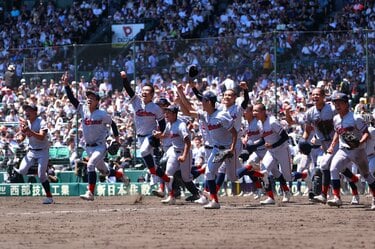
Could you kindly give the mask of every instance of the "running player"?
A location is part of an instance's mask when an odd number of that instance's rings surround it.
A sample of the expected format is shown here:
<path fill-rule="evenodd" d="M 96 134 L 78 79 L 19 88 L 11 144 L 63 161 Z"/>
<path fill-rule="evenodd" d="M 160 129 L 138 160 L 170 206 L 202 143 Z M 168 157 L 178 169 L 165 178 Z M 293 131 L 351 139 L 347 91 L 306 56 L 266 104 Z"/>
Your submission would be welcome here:
<path fill-rule="evenodd" d="M 249 105 L 244 113 L 244 117 L 248 124 L 246 131 L 245 139 L 246 143 L 244 146 L 248 152 L 249 156 L 248 160 L 244 163 L 245 165 L 244 167 L 237 169 L 237 174 L 239 179 L 245 175 L 249 175 L 249 176 L 255 185 L 256 191 L 254 198 L 256 200 L 260 198 L 262 193 L 262 186 L 260 178 L 263 178 L 266 184 L 268 181 L 268 175 L 264 172 L 258 171 L 265 166 L 260 167 L 261 160 L 265 156 L 266 150 L 262 136 L 262 130 L 260 122 L 254 117 L 253 112 L 253 106 Z"/>
<path fill-rule="evenodd" d="M 349 109 L 348 95 L 338 92 L 331 97 L 338 114 L 333 118 L 335 132 L 335 136 L 330 146 L 327 151 L 329 153 L 333 153 L 335 147 L 338 143 L 339 149 L 333 157 L 330 169 L 331 175 L 331 182 L 334 196 L 333 199 L 327 201 L 327 204 L 331 206 L 341 206 L 342 202 L 340 196 L 340 177 L 339 173 L 343 171 L 348 164 L 355 163 L 357 166 L 360 173 L 367 182 L 372 193 L 373 197 L 371 208 L 371 210 L 375 210 L 375 180 L 374 176 L 370 174 L 369 169 L 368 161 L 365 148 L 365 144 L 369 137 L 369 133 L 368 128 L 362 117 L 358 115 L 354 115 Z M 346 137 L 350 137 L 354 140 L 358 141 L 358 144 L 353 145 Z"/>
<path fill-rule="evenodd" d="M 334 106 L 329 103 L 326 103 L 325 98 L 325 90 L 321 88 L 315 88 L 312 92 L 312 101 L 316 104 L 308 109 L 305 115 L 305 125 L 304 130 L 300 144 L 311 140 L 314 135 L 315 143 L 321 145 L 320 151 L 321 156 L 319 165 L 312 174 L 313 184 L 317 186 L 321 186 L 321 190 L 317 190 L 316 192 L 309 196 L 310 200 L 322 203 L 326 203 L 328 190 L 330 185 L 330 165 L 332 158 L 338 147 L 334 147 L 332 153 L 327 153 L 327 150 L 331 143 L 334 135 L 333 122 L 333 118 L 336 114 Z M 355 204 L 359 201 L 359 197 L 355 183 L 358 182 L 358 178 L 347 168 L 343 173 L 349 180 L 353 195 L 353 204 Z M 289 112 L 286 112 L 286 117 L 289 124 L 294 123 Z M 299 176 L 296 175 L 293 180 L 297 180 Z M 306 174 L 302 175 L 299 177 L 306 177 Z M 304 162 L 309 164 L 309 159 Z M 313 196 L 315 194 L 319 195 Z"/>
<path fill-rule="evenodd" d="M 159 131 L 154 133 L 154 136 L 158 138 L 170 138 L 170 145 L 171 145 L 166 153 L 168 155 L 166 167 L 166 173 L 173 181 L 173 177 L 177 171 L 181 170 L 181 176 L 185 186 L 192 194 L 195 198 L 191 200 L 199 199 L 199 192 L 197 188 L 192 181 L 193 179 L 191 172 L 192 163 L 191 146 L 190 134 L 185 123 L 181 120 L 177 118 L 179 108 L 176 106 L 171 105 L 171 106 L 164 108 L 166 120 L 168 121 L 166 128 L 163 133 Z M 174 191 L 172 188 L 168 188 L 169 195 L 166 199 L 162 200 L 162 203 L 175 204 L 175 200 Z M 167 186 L 171 186 L 170 184 Z"/>
<path fill-rule="evenodd" d="M 158 147 L 160 143 L 159 139 L 158 139 L 153 136 L 153 132 L 157 130 L 163 132 L 166 125 L 162 109 L 152 101 L 154 96 L 154 87 L 150 84 L 145 84 L 142 88 L 141 96 L 136 95 L 130 84 L 125 71 L 121 71 L 120 74 L 123 81 L 123 85 L 130 98 L 130 103 L 134 117 L 134 122 L 136 131 L 137 141 L 140 146 L 140 153 L 147 167 L 152 175 L 156 175 L 162 178 L 166 182 L 171 185 L 173 181 L 165 173 L 160 167 L 156 167 L 153 156 L 154 147 Z"/>
<path fill-rule="evenodd" d="M 80 196 L 83 200 L 93 201 L 94 197 L 97 175 L 95 169 L 97 169 L 104 175 L 109 175 L 109 170 L 104 160 L 106 155 L 106 139 L 109 135 L 108 126 L 112 126 L 113 135 L 116 141 L 120 144 L 117 126 L 110 116 L 104 110 L 100 110 L 99 107 L 100 97 L 98 93 L 88 90 L 86 90 L 86 104 L 80 103 L 74 95 L 69 85 L 69 76 L 65 73 L 62 77 L 62 81 L 65 87 L 66 93 L 70 101 L 80 114 L 82 121 L 83 136 L 85 141 L 85 149 L 89 158 L 87 163 L 88 181 L 88 189 L 85 194 Z"/>
<path fill-rule="evenodd" d="M 37 115 L 38 110 L 36 105 L 23 105 L 23 109 L 27 120 L 20 118 L 20 129 L 21 133 L 17 134 L 17 141 L 20 143 L 28 137 L 29 147 L 28 151 L 25 156 L 22 160 L 18 169 L 14 168 L 16 172 L 23 175 L 27 174 L 30 167 L 34 165 L 36 161 L 38 165 L 38 176 L 46 194 L 46 198 L 43 200 L 43 204 L 52 204 L 54 203 L 50 189 L 50 184 L 47 177 L 47 172 L 49 157 L 49 151 L 48 130 L 46 122 L 42 118 Z"/>
<path fill-rule="evenodd" d="M 203 94 L 202 101 L 203 111 L 190 111 L 190 115 L 201 120 L 206 124 L 208 135 L 211 140 L 213 148 L 208 159 L 208 165 L 205 173 L 206 179 L 206 183 L 209 189 L 211 201 L 203 207 L 207 209 L 219 209 L 220 205 L 218 200 L 217 189 L 215 180 L 219 167 L 224 163 L 228 168 L 233 162 L 234 158 L 228 158 L 223 161 L 225 162 L 215 162 L 214 160 L 215 156 L 223 150 L 229 150 L 234 156 L 237 139 L 237 131 L 234 126 L 234 122 L 228 112 L 218 110 L 216 108 L 217 96 L 212 92 L 208 91 Z M 235 172 L 229 171 L 227 168 L 228 180 L 235 180 L 236 178 Z"/>
<path fill-rule="evenodd" d="M 232 176 L 233 172 L 236 176 L 236 170 L 241 167 L 239 159 L 239 156 L 242 150 L 242 134 L 241 127 L 243 114 L 249 102 L 249 97 L 247 84 L 244 80 L 239 83 L 239 87 L 243 90 L 244 98 L 241 104 L 236 104 L 237 95 L 235 89 L 228 89 L 224 92 L 222 100 L 222 104 L 217 109 L 228 112 L 232 118 L 234 122 L 234 127 L 237 132 L 236 151 L 235 149 L 234 159 L 230 161 L 232 161 L 232 165 L 227 165 L 223 164 L 219 169 L 216 181 L 218 191 L 222 185 L 224 181 L 226 176 L 226 172 L 230 171 Z M 233 184 L 234 180 L 231 180 Z M 237 177 L 234 179 L 237 180 Z"/>
<path fill-rule="evenodd" d="M 283 192 L 283 197 L 282 202 L 289 202 L 291 194 L 286 182 L 291 180 L 290 150 L 288 144 L 289 136 L 280 123 L 274 116 L 267 114 L 265 106 L 261 103 L 257 103 L 254 107 L 253 111 L 256 118 L 261 122 L 263 134 L 263 137 L 267 151 L 262 161 L 263 164 L 268 172 L 272 174 L 275 179 L 279 180 L 281 188 Z M 275 202 L 271 184 L 267 184 L 266 191 L 268 198 L 260 203 L 264 205 L 275 204 Z"/>

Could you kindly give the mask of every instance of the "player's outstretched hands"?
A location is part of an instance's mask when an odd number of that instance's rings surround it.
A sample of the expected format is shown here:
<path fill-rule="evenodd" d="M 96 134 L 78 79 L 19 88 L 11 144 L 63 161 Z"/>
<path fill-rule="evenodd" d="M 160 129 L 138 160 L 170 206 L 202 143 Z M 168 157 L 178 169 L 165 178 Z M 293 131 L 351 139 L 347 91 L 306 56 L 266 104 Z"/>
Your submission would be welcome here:
<path fill-rule="evenodd" d="M 239 87 L 243 90 L 248 90 L 248 86 L 246 82 L 245 81 L 241 81 L 239 84 Z"/>
<path fill-rule="evenodd" d="M 125 79 L 126 77 L 127 79 L 127 75 L 125 71 L 121 71 L 120 74 L 121 78 Z"/>
<path fill-rule="evenodd" d="M 64 86 L 68 86 L 69 84 L 69 77 L 68 73 L 64 73 L 61 78 L 62 83 Z"/>
<path fill-rule="evenodd" d="M 28 136 L 30 136 L 31 131 L 26 120 L 22 118 L 19 118 L 20 126 L 20 131 L 24 134 Z"/>

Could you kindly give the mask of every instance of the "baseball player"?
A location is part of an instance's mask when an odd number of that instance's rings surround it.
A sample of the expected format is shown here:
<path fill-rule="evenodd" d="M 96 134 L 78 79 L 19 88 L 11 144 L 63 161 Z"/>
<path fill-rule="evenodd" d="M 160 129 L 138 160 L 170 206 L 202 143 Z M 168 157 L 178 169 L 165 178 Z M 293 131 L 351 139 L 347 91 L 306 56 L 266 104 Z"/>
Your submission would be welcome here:
<path fill-rule="evenodd" d="M 308 109 L 305 115 L 305 125 L 303 135 L 299 142 L 299 148 L 308 142 L 314 135 L 315 143 L 321 145 L 321 153 L 319 165 L 312 174 L 313 184 L 315 186 L 321 186 L 321 190 L 315 190 L 315 193 L 310 193 L 309 199 L 316 202 L 326 203 L 328 190 L 330 185 L 330 164 L 334 153 L 337 151 L 338 147 L 335 147 L 332 153 L 327 153 L 327 150 L 331 143 L 334 135 L 333 122 L 333 118 L 336 114 L 335 107 L 325 101 L 325 90 L 321 88 L 315 88 L 312 92 L 312 101 L 316 104 Z M 359 179 L 347 168 L 343 173 L 349 180 L 353 191 L 354 199 L 359 200 L 359 196 L 356 190 L 357 188 L 355 184 Z M 294 123 L 291 119 L 290 113 L 287 110 L 286 115 L 289 124 Z M 295 175 L 294 180 L 298 179 L 299 176 Z M 305 160 L 305 163 L 309 163 L 311 160 Z M 307 168 L 307 166 L 300 166 L 303 168 Z M 304 177 L 302 174 L 300 177 Z"/>
<path fill-rule="evenodd" d="M 130 103 L 134 116 L 134 120 L 137 137 L 137 141 L 140 146 L 140 152 L 143 159 L 151 174 L 156 175 L 163 179 L 168 184 L 172 185 L 171 178 L 165 174 L 165 173 L 160 167 L 156 167 L 153 156 L 154 147 L 159 147 L 160 141 L 153 136 L 153 132 L 157 130 L 163 132 L 166 125 L 162 109 L 152 101 L 154 96 L 154 87 L 150 84 L 146 84 L 142 87 L 141 96 L 136 95 L 130 84 L 125 71 L 121 71 L 120 74 L 123 81 L 123 85 L 130 98 Z"/>
<path fill-rule="evenodd" d="M 234 156 L 233 165 L 228 166 L 223 164 L 219 169 L 216 181 L 217 190 L 219 190 L 223 183 L 225 179 L 227 169 L 228 171 L 235 172 L 240 166 L 239 155 L 242 150 L 241 131 L 241 123 L 243 114 L 249 102 L 249 97 L 247 85 L 246 81 L 240 81 L 239 87 L 243 90 L 244 94 L 244 99 L 240 105 L 236 104 L 236 100 L 237 96 L 235 89 L 228 89 L 224 92 L 223 96 L 222 103 L 217 109 L 222 110 L 228 112 L 234 121 L 234 126 L 238 133 L 237 138 L 235 155 Z M 189 81 L 189 85 L 190 85 L 194 93 L 200 101 L 202 99 L 202 95 L 192 82 L 193 81 Z"/>
<path fill-rule="evenodd" d="M 228 112 L 218 110 L 216 108 L 217 96 L 212 92 L 208 91 L 203 94 L 202 101 L 203 111 L 190 111 L 190 115 L 206 124 L 208 135 L 210 137 L 213 147 L 210 155 L 208 159 L 207 168 L 205 173 L 206 183 L 209 189 L 211 201 L 203 207 L 206 209 L 219 209 L 220 205 L 218 200 L 217 189 L 215 180 L 219 167 L 224 163 L 228 168 L 231 165 L 233 158 L 226 158 L 223 162 L 213 160 L 217 155 L 226 150 L 230 154 L 234 155 L 237 139 L 237 131 L 234 126 L 234 121 Z M 235 172 L 233 172 L 227 169 L 227 173 L 228 179 L 233 181 L 237 179 Z"/>
<path fill-rule="evenodd" d="M 210 133 L 208 131 L 208 125 L 205 119 L 199 119 L 197 120 L 204 144 L 204 159 L 205 165 L 198 169 L 199 168 L 192 169 L 192 173 L 195 179 L 200 175 L 205 174 L 207 166 L 208 159 L 211 154 L 213 148 L 213 144 Z M 177 87 L 177 92 L 178 98 L 174 101 L 180 103 L 181 110 L 183 114 L 189 116 L 193 113 L 197 113 L 196 109 L 192 105 L 186 97 L 184 93 L 184 88 L 182 84 L 178 84 Z M 204 183 L 204 189 L 203 193 L 207 195 L 201 194 L 200 199 L 193 201 L 198 204 L 205 205 L 209 203 L 208 196 L 209 190 L 205 180 Z M 202 101 L 202 95 L 194 86 L 192 91 L 197 91 L 196 95 L 199 100 Z"/>
<path fill-rule="evenodd" d="M 249 97 L 247 85 L 246 81 L 240 81 L 239 86 L 243 91 L 244 95 L 244 99 L 241 104 L 236 104 L 236 100 L 237 96 L 235 89 L 228 89 L 224 92 L 222 100 L 222 104 L 217 109 L 228 112 L 232 118 L 234 122 L 234 127 L 237 132 L 236 151 L 235 149 L 234 159 L 230 161 L 234 164 L 229 166 L 224 164 L 219 168 L 218 173 L 216 180 L 217 189 L 219 190 L 223 183 L 225 179 L 226 173 L 228 171 L 235 172 L 240 166 L 239 156 L 242 150 L 242 143 L 241 139 L 242 135 L 241 128 L 243 114 L 249 102 Z"/>
<path fill-rule="evenodd" d="M 89 158 L 87 163 L 88 181 L 88 189 L 86 193 L 80 196 L 83 200 L 94 201 L 94 193 L 96 184 L 97 176 L 95 169 L 98 169 L 102 174 L 107 176 L 109 174 L 109 170 L 104 160 L 107 152 L 106 141 L 107 136 L 109 135 L 108 126 L 111 126 L 115 140 L 119 143 L 119 135 L 117 126 L 110 116 L 104 110 L 100 110 L 99 107 L 100 97 L 98 93 L 88 90 L 86 92 L 86 104 L 80 103 L 74 95 L 69 85 L 69 76 L 65 73 L 62 78 L 62 81 L 65 87 L 66 94 L 70 101 L 80 114 L 82 121 L 83 136 L 85 141 L 85 149 Z"/>
<path fill-rule="evenodd" d="M 165 170 L 166 166 L 167 158 L 168 158 L 167 153 L 168 148 L 172 145 L 171 144 L 170 138 L 166 137 L 166 138 L 161 139 L 161 143 L 162 153 L 163 153 L 159 161 L 159 165 L 158 166 Z M 163 179 L 159 178 L 159 187 L 157 190 L 153 190 L 152 193 L 154 195 L 161 198 L 165 197 L 165 183 Z M 156 104 L 160 106 L 163 109 L 169 106 L 171 104 L 170 103 L 167 99 L 163 98 L 161 98 Z"/>
<path fill-rule="evenodd" d="M 278 120 L 274 116 L 267 114 L 265 106 L 261 103 L 257 103 L 254 107 L 253 111 L 256 118 L 261 122 L 263 134 L 263 137 L 267 151 L 262 161 L 263 164 L 267 171 L 272 174 L 275 179 L 279 180 L 281 188 L 283 192 L 283 197 L 282 202 L 289 202 L 291 194 L 290 193 L 289 188 L 286 183 L 287 181 L 291 181 L 291 177 L 290 152 L 288 144 L 289 136 Z M 275 202 L 271 184 L 266 187 L 266 193 L 269 197 L 265 200 L 260 202 L 261 204 L 266 205 L 275 204 Z M 279 171 L 278 165 L 280 165 L 280 169 Z"/>
<path fill-rule="evenodd" d="M 331 97 L 338 114 L 334 116 L 333 122 L 334 124 L 335 136 L 331 144 L 327 150 L 328 153 L 333 153 L 336 145 L 338 144 L 339 148 L 335 155 L 333 156 L 330 169 L 331 175 L 331 183 L 334 195 L 333 199 L 328 200 L 327 204 L 331 206 L 341 206 L 342 202 L 340 196 L 340 177 L 339 173 L 343 171 L 346 167 L 352 163 L 356 164 L 361 175 L 367 182 L 372 193 L 373 197 L 371 208 L 371 210 L 375 210 L 375 180 L 374 176 L 370 174 L 368 161 L 365 148 L 369 135 L 368 127 L 361 116 L 357 115 L 350 111 L 349 108 L 348 95 L 338 92 Z"/>
<path fill-rule="evenodd" d="M 261 183 L 260 178 L 263 178 L 265 182 L 268 182 L 268 176 L 265 172 L 261 172 L 258 170 L 262 167 L 257 166 L 265 155 L 266 151 L 264 144 L 265 142 L 262 136 L 261 124 L 259 122 L 253 115 L 253 106 L 249 105 L 244 113 L 244 117 L 248 124 L 246 131 L 245 142 L 246 140 L 245 148 L 249 154 L 249 158 L 245 163 L 244 167 L 237 169 L 237 175 L 239 179 L 245 175 L 249 175 L 249 176 L 255 185 L 255 187 L 257 190 L 254 196 L 255 200 L 260 199 L 261 195 L 262 184 Z"/>
<path fill-rule="evenodd" d="M 163 133 L 159 131 L 155 132 L 154 136 L 158 138 L 169 138 L 171 145 L 167 151 L 168 157 L 166 167 L 166 173 L 170 178 L 172 182 L 173 177 L 178 170 L 180 170 L 182 179 L 187 189 L 195 196 L 194 200 L 199 199 L 199 192 L 197 188 L 192 181 L 193 179 L 191 172 L 192 162 L 191 145 L 190 134 L 185 123 L 181 120 L 177 118 L 179 108 L 174 105 L 165 108 L 165 115 L 167 122 L 166 128 Z M 169 196 L 166 199 L 162 200 L 162 203 L 175 204 L 175 199 L 174 192 L 173 188 L 169 188 L 170 184 L 166 187 L 168 187 Z"/>
<path fill-rule="evenodd" d="M 26 119 L 20 118 L 20 130 L 21 132 L 17 134 L 17 141 L 20 143 L 28 137 L 29 146 L 28 151 L 25 156 L 22 160 L 18 169 L 14 168 L 16 172 L 23 175 L 27 174 L 30 167 L 37 163 L 38 167 L 38 176 L 46 194 L 46 198 L 43 200 L 43 204 L 52 204 L 54 203 L 50 189 L 50 184 L 48 180 L 47 173 L 48 164 L 49 158 L 49 151 L 48 130 L 46 122 L 42 118 L 37 115 L 38 110 L 37 106 L 32 104 L 28 105 L 29 104 L 22 106 L 25 113 Z"/>

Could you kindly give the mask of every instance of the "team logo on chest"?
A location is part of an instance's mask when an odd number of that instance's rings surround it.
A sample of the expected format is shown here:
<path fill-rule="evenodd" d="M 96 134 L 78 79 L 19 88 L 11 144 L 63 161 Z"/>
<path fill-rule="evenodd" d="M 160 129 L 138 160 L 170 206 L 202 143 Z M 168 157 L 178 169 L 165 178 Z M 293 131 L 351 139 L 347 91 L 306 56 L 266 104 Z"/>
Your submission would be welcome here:
<path fill-rule="evenodd" d="M 220 123 L 218 124 L 208 124 L 208 130 L 212 130 L 221 128 L 222 126 Z"/>
<path fill-rule="evenodd" d="M 84 124 L 89 126 L 90 125 L 97 125 L 102 124 L 102 120 L 96 120 L 85 118 L 84 120 Z"/>
<path fill-rule="evenodd" d="M 354 130 L 354 127 L 344 127 L 346 128 L 342 127 L 338 127 L 337 129 L 337 133 L 340 135 L 346 132 L 350 132 Z"/>
<path fill-rule="evenodd" d="M 141 117 L 148 116 L 155 116 L 155 114 L 151 112 L 147 112 L 146 110 L 141 109 L 137 111 L 136 114 L 136 115 Z"/>

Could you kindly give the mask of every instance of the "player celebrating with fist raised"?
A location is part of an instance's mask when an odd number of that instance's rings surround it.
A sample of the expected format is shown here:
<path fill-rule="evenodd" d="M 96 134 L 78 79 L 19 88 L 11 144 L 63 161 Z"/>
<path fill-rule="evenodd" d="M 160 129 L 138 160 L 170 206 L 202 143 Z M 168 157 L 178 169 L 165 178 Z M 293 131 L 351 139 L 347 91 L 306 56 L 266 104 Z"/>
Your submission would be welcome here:
<path fill-rule="evenodd" d="M 140 147 L 140 153 L 147 167 L 152 175 L 156 175 L 163 179 L 167 183 L 171 186 L 173 181 L 173 177 L 168 177 L 160 167 L 156 167 L 153 157 L 153 153 L 154 147 L 158 147 L 160 144 L 160 140 L 153 136 L 153 133 L 158 130 L 163 132 L 166 126 L 163 111 L 157 104 L 153 102 L 154 92 L 154 87 L 150 84 L 146 84 L 142 87 L 141 96 L 136 95 L 130 84 L 125 71 L 121 71 L 120 74 L 123 80 L 123 85 L 130 98 L 130 103 L 132 111 L 134 114 L 134 120 L 137 136 L 137 141 Z"/>
<path fill-rule="evenodd" d="M 100 98 L 99 94 L 89 90 L 86 91 L 87 102 L 86 105 L 81 104 L 74 96 L 69 84 L 69 78 L 67 74 L 63 74 L 62 81 L 65 87 L 65 90 L 70 101 L 80 114 L 82 121 L 83 136 L 86 144 L 86 151 L 89 158 L 87 163 L 88 179 L 88 190 L 85 194 L 80 196 L 83 200 L 93 201 L 97 177 L 95 169 L 96 168 L 104 175 L 109 175 L 109 170 L 104 161 L 106 154 L 106 139 L 109 134 L 108 128 L 109 124 L 112 128 L 115 139 L 119 144 L 119 135 L 117 126 L 110 116 L 103 110 L 99 110 L 99 104 Z"/>

